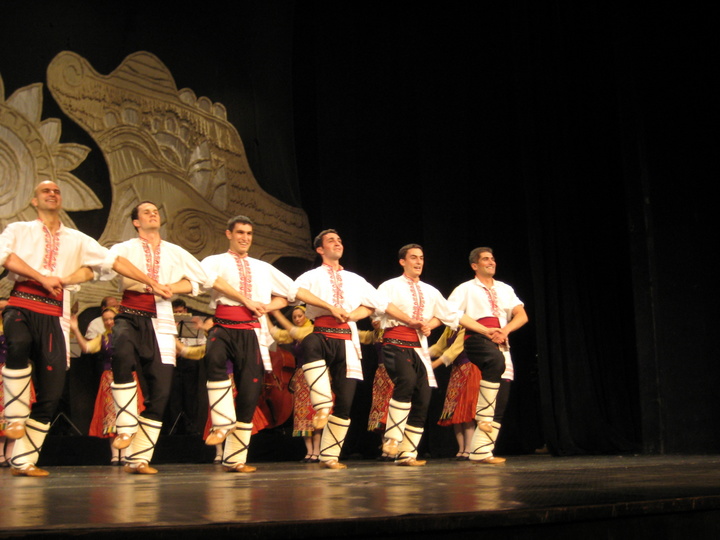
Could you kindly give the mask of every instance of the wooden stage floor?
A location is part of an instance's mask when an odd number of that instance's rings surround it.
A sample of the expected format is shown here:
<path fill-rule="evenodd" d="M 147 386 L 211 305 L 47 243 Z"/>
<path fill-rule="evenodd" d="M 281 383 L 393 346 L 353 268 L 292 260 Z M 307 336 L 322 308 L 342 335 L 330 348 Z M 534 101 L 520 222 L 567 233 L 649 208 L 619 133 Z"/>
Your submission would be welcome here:
<path fill-rule="evenodd" d="M 448 459 L 430 460 L 426 467 L 408 468 L 372 461 L 347 461 L 348 470 L 334 471 L 297 463 L 259 463 L 256 474 L 231 474 L 212 464 L 160 464 L 158 476 L 128 475 L 121 468 L 108 466 L 48 467 L 52 476 L 45 478 L 12 477 L 8 469 L 0 469 L 0 538 L 86 536 L 90 538 L 160 538 L 235 537 L 272 539 L 321 538 L 541 538 L 688 538 L 703 538 L 720 525 L 720 456 L 616 456 L 560 458 L 536 455 L 510 457 L 503 466 L 475 465 Z"/>

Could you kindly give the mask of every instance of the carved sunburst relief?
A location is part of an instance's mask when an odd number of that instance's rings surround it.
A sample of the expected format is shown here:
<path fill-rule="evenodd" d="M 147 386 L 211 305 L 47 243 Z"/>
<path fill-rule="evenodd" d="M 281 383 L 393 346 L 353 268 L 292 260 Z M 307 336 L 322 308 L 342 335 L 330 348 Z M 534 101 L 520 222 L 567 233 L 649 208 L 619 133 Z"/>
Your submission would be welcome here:
<path fill-rule="evenodd" d="M 62 191 L 64 208 L 69 211 L 83 211 L 101 208 L 102 204 L 89 187 L 71 173 L 87 156 L 89 147 L 72 143 L 60 143 L 61 123 L 59 119 L 53 118 L 42 120 L 42 83 L 37 83 L 18 89 L 6 100 L 3 80 L 0 75 L 0 231 L 10 222 L 35 219 L 38 215 L 30 203 L 34 188 L 39 182 L 50 180 L 58 184 Z M 64 223 L 73 226 L 71 218 L 63 212 L 62 219 Z"/>

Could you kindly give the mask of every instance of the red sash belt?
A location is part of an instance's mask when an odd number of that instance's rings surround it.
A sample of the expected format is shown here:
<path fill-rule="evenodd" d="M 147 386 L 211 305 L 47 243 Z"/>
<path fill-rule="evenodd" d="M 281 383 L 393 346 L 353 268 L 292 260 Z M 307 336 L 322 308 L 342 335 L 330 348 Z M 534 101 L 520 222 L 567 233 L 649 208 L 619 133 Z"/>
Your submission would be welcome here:
<path fill-rule="evenodd" d="M 9 305 L 26 309 L 37 313 L 55 316 L 62 316 L 63 292 L 56 296 L 50 295 L 43 287 L 40 283 L 32 280 L 16 282 L 8 300 Z"/>
<path fill-rule="evenodd" d="M 477 319 L 477 323 L 481 324 L 487 328 L 501 328 L 499 318 L 494 316 L 492 317 L 484 317 Z M 465 336 L 466 341 L 471 335 L 477 335 L 477 333 L 466 329 Z"/>
<path fill-rule="evenodd" d="M 260 323 L 253 313 L 246 306 L 232 306 L 220 304 L 216 306 L 215 319 L 216 324 L 226 328 L 237 329 L 249 329 L 260 328 Z"/>
<path fill-rule="evenodd" d="M 126 313 L 134 315 L 149 317 L 157 317 L 154 294 L 150 293 L 143 293 L 129 290 L 125 290 L 123 296 L 119 310 L 120 313 Z"/>
<path fill-rule="evenodd" d="M 319 333 L 331 338 L 346 340 L 351 340 L 351 330 L 348 324 L 344 323 L 338 323 L 336 319 L 332 316 L 318 316 L 314 322 L 314 332 Z"/>
<path fill-rule="evenodd" d="M 396 326 L 384 330 L 382 340 L 382 344 L 389 344 L 406 348 L 415 348 L 420 347 L 417 331 L 406 326 Z"/>

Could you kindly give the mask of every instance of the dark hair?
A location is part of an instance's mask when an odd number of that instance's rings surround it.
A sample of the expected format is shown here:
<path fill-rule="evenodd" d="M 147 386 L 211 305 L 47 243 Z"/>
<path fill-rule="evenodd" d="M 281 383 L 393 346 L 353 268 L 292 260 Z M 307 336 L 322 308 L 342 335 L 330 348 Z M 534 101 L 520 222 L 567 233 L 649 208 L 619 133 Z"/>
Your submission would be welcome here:
<path fill-rule="evenodd" d="M 469 261 L 471 265 L 477 263 L 479 259 L 480 254 L 483 252 L 488 252 L 493 254 L 492 248 L 488 247 L 480 247 L 473 249 L 470 253 L 469 257 Z"/>
<path fill-rule="evenodd" d="M 246 224 L 254 227 L 253 221 L 248 217 L 244 215 L 238 215 L 228 220 L 227 225 L 227 231 L 233 232 L 235 225 L 239 223 L 242 224 Z"/>
<path fill-rule="evenodd" d="M 157 205 L 152 201 L 146 200 L 139 203 L 135 206 L 131 212 L 131 221 L 138 219 L 139 215 L 139 207 L 144 204 L 153 204 L 157 209 Z"/>
<path fill-rule="evenodd" d="M 323 240 L 325 235 L 333 233 L 336 234 L 340 234 L 334 229 L 328 229 L 321 231 L 315 238 L 313 242 L 313 247 L 316 249 L 320 247 L 322 247 Z"/>
<path fill-rule="evenodd" d="M 186 303 L 183 299 L 179 298 L 177 298 L 171 302 L 173 310 L 179 307 L 186 307 Z"/>
<path fill-rule="evenodd" d="M 418 249 L 424 252 L 424 251 L 421 245 L 415 243 L 411 243 L 406 245 L 401 248 L 400 249 L 398 253 L 398 260 L 402 260 L 406 258 L 407 254 L 407 252 L 411 249 Z"/>
<path fill-rule="evenodd" d="M 116 297 L 112 296 L 105 296 L 101 301 L 100 307 L 103 309 L 107 308 L 108 302 L 109 299 L 114 298 Z"/>

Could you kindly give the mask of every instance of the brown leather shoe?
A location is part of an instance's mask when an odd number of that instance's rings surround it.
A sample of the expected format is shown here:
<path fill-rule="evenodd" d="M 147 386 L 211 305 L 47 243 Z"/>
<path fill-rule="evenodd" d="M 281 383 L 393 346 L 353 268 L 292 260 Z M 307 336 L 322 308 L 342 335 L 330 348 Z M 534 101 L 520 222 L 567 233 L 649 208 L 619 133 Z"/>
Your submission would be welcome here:
<path fill-rule="evenodd" d="M 425 461 L 427 460 L 418 460 L 414 458 L 410 458 L 399 461 L 395 461 L 398 466 L 406 466 L 410 467 L 425 466 L 427 462 Z"/>
<path fill-rule="evenodd" d="M 236 430 L 236 426 L 233 426 L 229 428 L 221 428 L 215 429 L 211 431 L 205 441 L 205 444 L 209 446 L 214 446 L 223 443 L 229 434 Z"/>
<path fill-rule="evenodd" d="M 118 433 L 112 443 L 112 447 L 119 450 L 129 447 L 135 435 L 134 433 Z"/>
<path fill-rule="evenodd" d="M 15 440 L 20 439 L 25 435 L 25 423 L 20 421 L 14 421 L 7 426 L 5 430 L 5 436 L 9 439 Z"/>
<path fill-rule="evenodd" d="M 144 462 L 140 462 L 136 467 L 129 465 L 124 465 L 124 471 L 130 474 L 134 474 L 153 475 L 158 473 L 157 469 L 150 467 L 148 463 Z"/>
<path fill-rule="evenodd" d="M 233 466 L 224 465 L 223 468 L 226 472 L 235 473 L 233 472 L 242 473 L 251 473 L 257 471 L 256 467 L 247 465 L 247 464 L 240 463 Z"/>
<path fill-rule="evenodd" d="M 312 420 L 313 426 L 315 430 L 319 430 L 324 428 L 328 422 L 328 418 L 330 414 L 330 408 L 323 408 L 316 412 Z"/>
<path fill-rule="evenodd" d="M 506 463 L 506 458 L 493 456 L 491 456 L 481 460 L 471 460 L 472 463 L 477 464 L 484 464 L 497 465 Z"/>
<path fill-rule="evenodd" d="M 33 463 L 22 468 L 12 468 L 11 472 L 13 476 L 41 477 L 49 476 L 50 473 L 48 471 L 38 468 Z"/>
<path fill-rule="evenodd" d="M 341 463 L 337 460 L 332 459 L 334 460 L 324 461 L 320 461 L 320 464 L 321 468 L 325 468 L 335 470 L 346 469 L 347 467 L 345 464 Z"/>
<path fill-rule="evenodd" d="M 398 451 L 399 442 L 395 439 L 385 438 L 383 442 L 382 448 L 382 452 L 387 455 L 391 457 L 395 457 L 397 455 Z"/>

